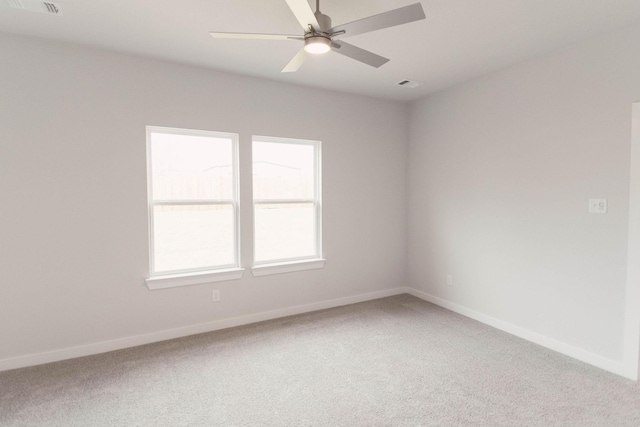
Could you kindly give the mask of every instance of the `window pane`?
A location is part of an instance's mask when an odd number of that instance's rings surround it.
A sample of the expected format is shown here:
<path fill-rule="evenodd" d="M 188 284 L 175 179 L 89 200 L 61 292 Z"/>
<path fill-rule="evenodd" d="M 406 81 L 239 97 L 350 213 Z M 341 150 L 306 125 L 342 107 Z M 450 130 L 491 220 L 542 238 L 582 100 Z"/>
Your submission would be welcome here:
<path fill-rule="evenodd" d="M 154 251 L 155 272 L 162 272 L 230 265 L 234 264 L 235 257 L 234 238 L 234 213 L 231 205 L 194 205 L 180 206 L 163 205 L 154 207 Z"/>
<path fill-rule="evenodd" d="M 305 144 L 274 143 L 254 141 L 253 146 L 253 187 L 254 199 L 262 200 L 285 199 L 314 199 L 314 179 L 315 175 L 314 146 Z"/>
<path fill-rule="evenodd" d="M 315 207 L 313 203 L 299 203 L 295 204 L 255 204 L 255 261 L 280 260 L 296 258 L 311 257 L 316 255 Z"/>
<path fill-rule="evenodd" d="M 151 133 L 151 151 L 153 194 L 153 200 L 215 200 L 224 199 L 228 200 L 233 197 L 232 152 L 233 142 L 230 138 L 187 135 L 180 135 L 168 133 Z"/>

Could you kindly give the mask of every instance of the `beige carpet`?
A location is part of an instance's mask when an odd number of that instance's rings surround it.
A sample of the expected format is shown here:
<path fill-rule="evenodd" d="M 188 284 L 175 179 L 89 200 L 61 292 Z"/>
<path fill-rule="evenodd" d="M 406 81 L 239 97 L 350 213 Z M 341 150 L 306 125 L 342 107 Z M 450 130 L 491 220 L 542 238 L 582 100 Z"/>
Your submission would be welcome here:
<path fill-rule="evenodd" d="M 481 426 L 640 426 L 640 385 L 531 344 L 408 295 L 394 297 L 78 359 L 0 373 L 0 425 L 7 426 Z"/>

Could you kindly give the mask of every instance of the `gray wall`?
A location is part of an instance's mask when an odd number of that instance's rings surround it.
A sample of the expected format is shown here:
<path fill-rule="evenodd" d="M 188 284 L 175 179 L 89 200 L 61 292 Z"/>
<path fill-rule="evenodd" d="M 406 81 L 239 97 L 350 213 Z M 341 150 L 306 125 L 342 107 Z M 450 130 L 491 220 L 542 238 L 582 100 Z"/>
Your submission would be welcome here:
<path fill-rule="evenodd" d="M 640 99 L 640 27 L 635 27 L 494 73 L 406 105 L 253 79 L 146 59 L 14 37 L 0 37 L 4 67 L 0 67 L 0 272 L 0 361 L 113 340 L 135 344 L 138 336 L 161 337 L 214 321 L 286 311 L 290 307 L 314 308 L 320 302 L 403 290 L 406 284 L 422 293 L 617 364 L 623 359 L 629 202 L 631 103 Z M 250 139 L 252 134 L 322 140 L 323 144 L 324 246 L 327 263 L 324 269 L 255 278 L 248 271 L 242 280 L 149 292 L 143 283 L 148 267 L 146 200 L 145 124 L 240 133 L 243 266 L 251 266 L 251 234 Z M 605 215 L 587 214 L 588 198 L 608 198 L 610 211 Z M 222 302 L 214 304 L 210 300 L 211 289 L 222 290 Z M 453 287 L 445 284 L 448 273 L 453 276 Z"/>
<path fill-rule="evenodd" d="M 409 285 L 427 294 L 609 360 L 622 361 L 625 299 L 630 167 L 631 104 L 640 99 L 640 27 L 636 26 L 594 41 L 587 42 L 498 72 L 428 97 L 411 105 L 408 227 Z M 608 198 L 609 211 L 605 216 L 587 213 L 588 198 Z M 448 273 L 453 276 L 453 287 L 445 284 Z"/>
<path fill-rule="evenodd" d="M 405 285 L 405 240 L 407 105 L 287 85 L 72 46 L 6 36 L 0 38 L 3 65 L 0 69 L 0 235 L 0 360 L 164 331 L 230 318 L 386 290 Z M 323 144 L 324 249 L 327 261 L 324 269 L 254 278 L 248 269 L 242 280 L 149 292 L 143 281 L 148 272 L 145 124 L 240 133 L 242 254 L 243 266 L 250 267 L 252 236 L 250 148 L 252 134 L 321 140 Z M 211 303 L 211 289 L 221 289 L 222 302 Z"/>

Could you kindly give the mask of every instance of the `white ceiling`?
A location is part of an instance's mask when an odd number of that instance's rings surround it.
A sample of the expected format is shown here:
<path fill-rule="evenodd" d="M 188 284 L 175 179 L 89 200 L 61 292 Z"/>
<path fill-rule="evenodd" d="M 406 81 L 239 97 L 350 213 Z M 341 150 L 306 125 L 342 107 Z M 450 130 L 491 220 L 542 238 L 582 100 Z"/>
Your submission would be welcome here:
<path fill-rule="evenodd" d="M 0 31 L 92 46 L 285 82 L 394 100 L 409 101 L 515 63 L 559 49 L 640 22 L 640 0 L 421 0 L 427 19 L 345 39 L 350 43 L 389 58 L 390 62 L 376 69 L 334 53 L 312 58 L 295 73 L 279 73 L 301 46 L 301 42 L 291 41 L 212 39 L 208 31 L 251 32 L 301 34 L 301 28 L 283 0 L 58 0 L 64 16 L 55 16 L 10 8 L 5 0 L 0 0 Z M 337 25 L 411 4 L 418 0 L 320 0 L 321 9 Z M 420 88 L 412 89 L 395 86 L 403 78 L 425 82 Z"/>

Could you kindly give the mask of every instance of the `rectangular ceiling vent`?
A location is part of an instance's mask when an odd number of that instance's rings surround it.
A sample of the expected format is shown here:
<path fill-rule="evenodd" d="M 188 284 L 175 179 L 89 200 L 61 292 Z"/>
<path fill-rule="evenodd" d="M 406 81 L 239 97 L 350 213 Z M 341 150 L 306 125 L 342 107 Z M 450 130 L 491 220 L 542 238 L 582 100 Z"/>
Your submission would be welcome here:
<path fill-rule="evenodd" d="M 37 0 L 5 0 L 12 8 L 35 12 L 47 13 L 48 14 L 62 16 L 61 5 L 57 2 Z"/>
<path fill-rule="evenodd" d="M 415 81 L 406 79 L 397 83 L 398 86 L 401 86 L 409 88 L 416 88 L 424 84 L 423 82 Z"/>

